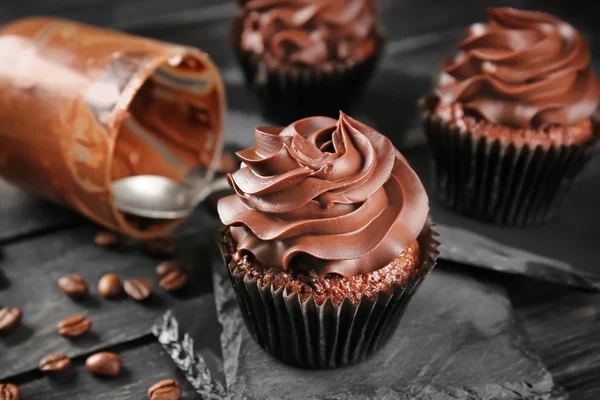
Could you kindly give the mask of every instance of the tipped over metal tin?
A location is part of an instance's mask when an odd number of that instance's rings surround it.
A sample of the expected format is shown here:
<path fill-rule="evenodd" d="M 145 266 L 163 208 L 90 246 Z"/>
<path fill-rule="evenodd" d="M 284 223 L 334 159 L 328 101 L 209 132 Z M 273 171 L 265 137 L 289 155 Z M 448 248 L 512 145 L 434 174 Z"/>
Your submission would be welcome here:
<path fill-rule="evenodd" d="M 207 166 L 221 153 L 225 96 L 222 80 L 216 67 L 205 53 L 197 49 L 153 40 L 63 20 L 48 18 L 31 18 L 15 22 L 0 29 L 0 176 L 29 191 L 70 207 L 105 227 L 139 239 L 146 239 L 167 235 L 182 221 L 143 220 L 126 215 L 113 207 L 110 186 L 112 181 L 132 175 L 155 174 L 181 181 L 192 167 Z"/>

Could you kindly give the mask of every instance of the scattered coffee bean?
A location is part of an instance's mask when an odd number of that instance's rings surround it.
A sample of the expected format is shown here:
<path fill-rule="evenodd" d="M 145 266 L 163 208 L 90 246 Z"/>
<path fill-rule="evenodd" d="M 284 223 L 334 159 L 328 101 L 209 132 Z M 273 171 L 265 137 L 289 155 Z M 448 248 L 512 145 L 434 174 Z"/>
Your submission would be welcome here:
<path fill-rule="evenodd" d="M 113 353 L 106 352 L 102 352 L 91 355 L 86 361 L 85 366 L 88 372 L 97 375 L 112 376 L 116 376 L 120 374 L 122 369 L 122 362 L 119 356 Z"/>
<path fill-rule="evenodd" d="M 88 294 L 88 285 L 86 281 L 79 275 L 72 274 L 70 275 L 66 275 L 60 278 L 58 282 L 59 287 L 63 293 L 74 299 L 80 299 L 84 297 Z"/>
<path fill-rule="evenodd" d="M 50 354 L 42 359 L 39 364 L 40 370 L 44 372 L 52 372 L 50 373 L 60 372 L 66 370 L 71 364 L 71 360 L 66 355 L 62 354 Z"/>
<path fill-rule="evenodd" d="M 80 336 L 89 331 L 91 327 L 91 323 L 85 316 L 81 315 L 74 315 L 60 321 L 58 325 L 59 334 L 64 337 L 72 338 Z"/>
<path fill-rule="evenodd" d="M 163 237 L 165 238 L 160 238 L 151 240 L 147 242 L 146 247 L 149 254 L 156 257 L 166 257 L 173 256 L 176 251 L 176 244 L 174 240 L 168 237 Z"/>
<path fill-rule="evenodd" d="M 19 400 L 20 398 L 20 393 L 19 389 L 16 385 L 9 383 L 0 383 L 0 400 Z"/>
<path fill-rule="evenodd" d="M 182 266 L 180 262 L 175 260 L 171 260 L 169 261 L 165 261 L 159 264 L 156 268 L 156 275 L 160 278 L 164 277 L 165 276 L 169 273 L 173 271 L 181 270 Z"/>
<path fill-rule="evenodd" d="M 139 301 L 146 299 L 151 295 L 152 289 L 151 285 L 146 281 L 142 279 L 129 279 L 124 282 L 124 289 L 127 294 L 132 298 Z"/>
<path fill-rule="evenodd" d="M 183 270 L 175 270 L 170 272 L 166 275 L 160 280 L 160 285 L 164 290 L 169 291 L 175 291 L 180 289 L 184 287 L 188 280 L 187 273 Z"/>
<path fill-rule="evenodd" d="M 166 379 L 158 382 L 151 386 L 148 390 L 148 398 L 151 400 L 176 400 L 180 399 L 182 392 L 179 384 L 176 380 L 172 379 Z"/>
<path fill-rule="evenodd" d="M 123 290 L 122 283 L 120 279 L 117 275 L 113 273 L 109 273 L 102 276 L 98 283 L 98 290 L 101 295 L 105 297 L 113 297 L 117 296 L 121 294 Z"/>
<path fill-rule="evenodd" d="M 9 307 L 5 308 L 0 308 L 0 334 L 5 333 L 12 329 L 18 325 L 21 319 L 22 315 L 22 311 L 18 308 L 12 308 Z"/>
<path fill-rule="evenodd" d="M 113 247 L 118 245 L 121 241 L 121 236 L 114 232 L 104 231 L 96 234 L 94 240 L 95 244 L 101 247 Z"/>

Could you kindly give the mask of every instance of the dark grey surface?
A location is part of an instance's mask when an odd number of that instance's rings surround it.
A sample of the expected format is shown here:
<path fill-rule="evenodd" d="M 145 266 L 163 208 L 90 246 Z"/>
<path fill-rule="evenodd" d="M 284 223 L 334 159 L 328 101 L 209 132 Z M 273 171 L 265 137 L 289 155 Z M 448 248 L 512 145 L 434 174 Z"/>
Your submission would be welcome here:
<path fill-rule="evenodd" d="M 566 398 L 561 390 L 555 386 L 549 373 L 527 345 L 516 326 L 510 303 L 502 287 L 477 280 L 465 273 L 438 268 L 430 274 L 414 296 L 395 334 L 384 348 L 367 361 L 355 366 L 331 370 L 305 370 L 286 366 L 268 355 L 256 344 L 245 327 L 225 267 L 214 262 L 215 296 L 219 321 L 223 327 L 222 342 L 225 375 L 230 399 L 370 399 L 374 398 L 427 399 L 559 399 Z M 201 338 L 202 330 L 195 333 Z"/>
<path fill-rule="evenodd" d="M 60 227 L 70 227 L 83 222 L 83 218 L 71 211 L 38 198 L 33 197 L 21 191 L 17 188 L 0 179 L 0 229 L 0 243 L 10 240 L 14 241 L 20 238 L 26 237 L 31 234 L 36 234 L 48 230 L 54 230 Z"/>
<path fill-rule="evenodd" d="M 527 279 L 512 281 L 504 276 L 503 281 L 508 288 L 519 321 L 523 324 L 536 348 L 542 355 L 543 360 L 557 381 L 572 394 L 572 399 L 600 399 L 600 339 L 600 294 L 591 294 L 549 284 L 544 284 Z"/>
<path fill-rule="evenodd" d="M 107 378 L 93 376 L 84 369 L 85 357 L 75 359 L 70 369 L 55 376 L 30 375 L 25 383 L 20 378 L 14 382 L 19 386 L 22 400 L 49 400 L 82 399 L 104 400 L 147 399 L 147 391 L 150 386 L 163 379 L 174 379 L 179 382 L 182 389 L 181 400 L 191 400 L 200 398 L 185 377 L 158 343 L 154 341 L 145 340 L 131 343 L 126 346 L 120 346 L 114 349 L 110 349 L 121 356 L 124 368 L 120 376 Z"/>
<path fill-rule="evenodd" d="M 206 233 L 211 232 L 218 226 L 217 222 L 201 212 L 177 234 L 178 256 L 189 275 L 188 286 L 176 293 L 168 293 L 160 288 L 154 270 L 160 261 L 145 254 L 140 243 L 125 244 L 117 249 L 101 249 L 92 242 L 97 228 L 90 225 L 4 246 L 3 266 L 8 282 L 7 287 L 0 290 L 0 305 L 23 308 L 22 322 L 15 330 L 0 338 L 0 380 L 36 368 L 40 359 L 47 354 L 59 352 L 74 356 L 147 335 L 157 315 L 178 304 L 210 291 L 210 258 L 204 258 L 203 253 L 209 253 Z M 137 302 L 125 296 L 115 299 L 105 299 L 97 293 L 97 282 L 102 275 L 112 271 L 124 279 L 137 277 L 146 279 L 153 284 L 153 296 L 144 302 Z M 90 296 L 84 301 L 76 302 L 64 295 L 57 286 L 57 279 L 68 273 L 79 273 L 90 285 Z M 56 327 L 60 320 L 74 314 L 83 314 L 88 316 L 92 323 L 92 330 L 80 338 L 68 340 L 59 336 Z"/>

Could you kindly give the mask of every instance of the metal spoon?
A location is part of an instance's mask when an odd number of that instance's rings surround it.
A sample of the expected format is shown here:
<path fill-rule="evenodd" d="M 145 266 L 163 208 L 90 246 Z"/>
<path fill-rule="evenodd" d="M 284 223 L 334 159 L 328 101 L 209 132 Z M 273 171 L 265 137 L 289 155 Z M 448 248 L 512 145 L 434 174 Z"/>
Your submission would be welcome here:
<path fill-rule="evenodd" d="M 111 187 L 114 205 L 117 209 L 130 214 L 143 217 L 157 219 L 177 219 L 186 217 L 193 213 L 197 206 L 211 194 L 219 191 L 231 189 L 225 177 L 211 181 L 206 179 L 198 178 L 188 181 L 179 182 L 163 176 L 149 175 L 139 175 L 121 179 L 112 183 Z"/>

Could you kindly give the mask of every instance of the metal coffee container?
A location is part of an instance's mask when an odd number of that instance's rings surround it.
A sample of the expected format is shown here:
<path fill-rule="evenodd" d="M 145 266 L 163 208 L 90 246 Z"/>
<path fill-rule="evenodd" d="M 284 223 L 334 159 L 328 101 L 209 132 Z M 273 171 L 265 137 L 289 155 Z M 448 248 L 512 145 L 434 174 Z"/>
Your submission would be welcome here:
<path fill-rule="evenodd" d="M 139 239 L 146 239 L 167 235 L 182 221 L 145 220 L 124 214 L 113 206 L 110 190 L 111 182 L 127 176 L 148 174 L 161 175 L 181 181 L 192 167 L 209 165 L 221 152 L 225 96 L 222 80 L 216 67 L 206 54 L 198 49 L 171 44 L 63 20 L 47 18 L 34 18 L 17 21 L 0 29 L 0 177 L 31 192 L 68 206 L 105 227 Z"/>

